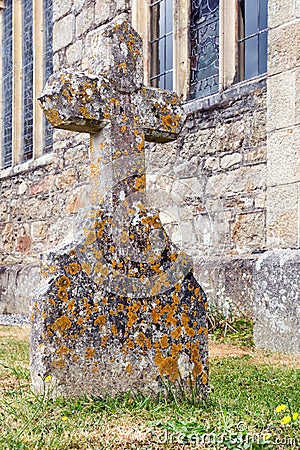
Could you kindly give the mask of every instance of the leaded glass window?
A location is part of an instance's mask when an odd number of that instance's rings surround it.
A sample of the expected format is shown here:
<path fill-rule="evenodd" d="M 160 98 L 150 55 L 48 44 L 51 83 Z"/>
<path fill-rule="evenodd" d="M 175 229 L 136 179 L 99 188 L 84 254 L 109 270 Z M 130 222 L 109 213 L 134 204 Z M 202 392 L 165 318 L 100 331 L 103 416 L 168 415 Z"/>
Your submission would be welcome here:
<path fill-rule="evenodd" d="M 267 32 L 268 10 L 268 0 L 239 0 L 239 38 L 238 42 L 239 50 L 239 80 L 245 80 L 263 74 L 267 72 Z"/>
<path fill-rule="evenodd" d="M 52 46 L 53 24 L 53 9 L 52 0 L 44 0 L 44 31 L 45 33 L 44 38 L 45 66 L 45 70 L 44 79 L 47 80 L 53 72 L 53 50 Z M 45 120 L 44 151 L 47 152 L 51 152 L 53 144 L 53 129 L 45 117 Z"/>
<path fill-rule="evenodd" d="M 151 24 L 151 39 L 150 43 L 151 49 L 150 80 L 151 86 L 158 87 L 164 89 L 173 89 L 173 0 L 151 0 L 150 10 Z"/>
<path fill-rule="evenodd" d="M 3 129 L 2 142 L 3 150 L 2 155 L 3 159 L 2 164 L 4 168 L 9 167 L 12 163 L 12 124 L 13 116 L 12 118 L 13 84 L 13 50 L 12 27 L 12 0 L 6 0 L 3 16 L 3 42 L 2 49 L 3 53 L 2 62 L 2 82 L 3 114 Z"/>
<path fill-rule="evenodd" d="M 193 99 L 210 95 L 218 91 L 219 83 L 219 0 L 191 0 L 191 23 L 190 28 L 191 44 L 191 63 L 190 86 L 190 98 Z"/>
<path fill-rule="evenodd" d="M 27 160 L 33 157 L 33 5 L 32 0 L 23 0 L 23 69 L 22 73 L 23 81 L 23 160 Z"/>

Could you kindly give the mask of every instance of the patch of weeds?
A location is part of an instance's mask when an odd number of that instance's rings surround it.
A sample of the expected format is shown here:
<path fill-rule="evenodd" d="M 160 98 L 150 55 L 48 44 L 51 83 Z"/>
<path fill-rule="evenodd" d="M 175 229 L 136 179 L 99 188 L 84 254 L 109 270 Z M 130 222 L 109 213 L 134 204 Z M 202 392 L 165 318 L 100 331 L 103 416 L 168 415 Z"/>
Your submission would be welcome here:
<path fill-rule="evenodd" d="M 209 332 L 213 340 L 220 342 L 229 343 L 241 346 L 254 347 L 253 336 L 253 321 L 245 317 L 235 317 L 231 315 L 227 317 L 219 310 L 217 308 L 210 306 L 207 316 L 208 320 L 208 326 Z"/>

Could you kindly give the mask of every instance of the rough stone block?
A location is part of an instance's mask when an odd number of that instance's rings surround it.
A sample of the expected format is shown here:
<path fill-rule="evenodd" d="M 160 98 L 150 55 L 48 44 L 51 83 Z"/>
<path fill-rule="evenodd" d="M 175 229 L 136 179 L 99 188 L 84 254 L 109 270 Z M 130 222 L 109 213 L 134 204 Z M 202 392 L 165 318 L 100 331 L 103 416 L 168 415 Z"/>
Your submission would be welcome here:
<path fill-rule="evenodd" d="M 273 0 L 268 2 L 269 6 L 268 17 L 268 28 L 274 28 L 278 26 L 282 25 L 294 19 L 295 17 L 294 6 L 294 2 L 289 0 Z M 299 0 L 295 0 L 296 2 Z"/>
<path fill-rule="evenodd" d="M 276 130 L 269 134 L 268 141 L 268 158 L 267 162 L 268 172 L 268 185 L 273 186 L 280 184 L 286 184 L 298 182 L 300 181 L 300 127 L 295 127 L 282 130 Z"/>
<path fill-rule="evenodd" d="M 269 30 L 268 37 L 269 54 L 268 63 L 268 72 L 269 76 L 287 71 L 297 67 L 300 65 L 300 21 L 295 21 L 284 26 Z"/>
<path fill-rule="evenodd" d="M 254 250 L 260 250 L 264 249 L 266 244 L 265 239 L 265 216 L 263 212 L 252 212 L 254 213 L 242 214 L 238 214 L 231 228 L 231 237 L 239 253 L 246 253 L 250 252 Z"/>
<path fill-rule="evenodd" d="M 72 0 L 65 0 L 63 1 L 54 1 L 53 4 L 53 20 L 54 22 L 58 20 L 69 12 L 72 6 Z"/>
<path fill-rule="evenodd" d="M 76 18 L 76 37 L 78 37 L 90 30 L 94 22 L 94 4 L 90 3 L 80 12 Z"/>
<path fill-rule="evenodd" d="M 53 51 L 55 52 L 67 46 L 72 42 L 73 38 L 73 24 L 74 18 L 73 14 L 69 14 L 63 18 L 58 21 L 54 23 L 53 32 Z"/>
<path fill-rule="evenodd" d="M 268 104 L 267 115 L 267 131 L 289 127 L 294 124 L 294 93 L 295 89 L 294 80 L 294 73 L 291 71 L 273 76 L 268 79 L 268 83 L 267 100 Z"/>
<path fill-rule="evenodd" d="M 249 319 L 253 318 L 254 299 L 253 292 L 253 266 L 256 260 L 254 256 L 249 257 L 225 257 L 215 258 L 211 257 L 201 258 L 195 258 L 194 264 L 195 268 L 195 276 L 197 280 L 204 288 L 207 296 L 208 302 L 212 312 L 217 311 L 223 313 L 225 317 L 235 316 Z"/>
<path fill-rule="evenodd" d="M 299 245 L 299 201 L 299 182 L 298 184 L 284 185 L 283 186 L 269 187 L 267 191 L 267 243 L 269 248 L 297 248 Z"/>
<path fill-rule="evenodd" d="M 242 160 L 242 155 L 239 153 L 231 153 L 233 154 L 228 154 L 221 157 L 220 160 L 220 164 L 222 169 L 226 169 L 236 165 L 240 163 Z"/>
<path fill-rule="evenodd" d="M 0 266 L 0 314 L 29 314 L 29 300 L 32 294 L 32 287 L 38 285 L 40 277 L 40 269 L 38 265 L 26 266 L 18 264 L 19 265 L 7 266 Z"/>
<path fill-rule="evenodd" d="M 295 77 L 294 96 L 295 103 L 294 108 L 294 121 L 295 125 L 299 125 L 300 123 L 300 69 L 297 69 L 295 73 Z"/>
<path fill-rule="evenodd" d="M 82 57 L 82 41 L 78 39 L 77 38 L 76 42 L 67 49 L 66 54 L 67 63 L 70 67 L 71 66 L 80 61 L 81 61 Z"/>
<path fill-rule="evenodd" d="M 300 354 L 300 250 L 274 250 L 261 255 L 256 262 L 254 270 L 254 306 L 255 310 L 254 333 L 254 341 L 256 346 L 262 348 L 266 348 L 276 352 L 281 352 L 295 354 Z"/>

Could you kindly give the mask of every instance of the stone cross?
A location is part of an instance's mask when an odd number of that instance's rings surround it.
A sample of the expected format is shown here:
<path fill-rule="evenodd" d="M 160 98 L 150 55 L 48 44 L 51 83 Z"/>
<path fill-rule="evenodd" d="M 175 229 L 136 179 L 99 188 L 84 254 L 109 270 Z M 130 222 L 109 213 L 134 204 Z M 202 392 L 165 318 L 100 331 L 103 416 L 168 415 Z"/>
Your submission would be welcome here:
<path fill-rule="evenodd" d="M 90 64 L 93 74 L 68 70 L 52 75 L 39 99 L 46 116 L 54 127 L 91 133 L 90 158 L 91 195 L 90 207 L 74 241 L 45 255 L 42 262 L 43 280 L 35 295 L 31 310 L 32 329 L 31 336 L 31 369 L 33 386 L 38 391 L 43 390 L 47 379 L 53 395 L 98 395 L 106 393 L 113 395 L 121 391 L 159 392 L 170 383 L 179 385 L 177 392 L 197 392 L 206 397 L 208 390 L 208 380 L 206 302 L 204 293 L 194 278 L 190 259 L 171 243 L 161 224 L 158 214 L 145 207 L 145 174 L 144 141 L 166 142 L 176 139 L 184 122 L 184 116 L 175 92 L 143 87 L 142 40 L 126 20 L 120 18 L 103 27 L 97 36 L 95 46 L 98 58 L 91 59 Z"/>

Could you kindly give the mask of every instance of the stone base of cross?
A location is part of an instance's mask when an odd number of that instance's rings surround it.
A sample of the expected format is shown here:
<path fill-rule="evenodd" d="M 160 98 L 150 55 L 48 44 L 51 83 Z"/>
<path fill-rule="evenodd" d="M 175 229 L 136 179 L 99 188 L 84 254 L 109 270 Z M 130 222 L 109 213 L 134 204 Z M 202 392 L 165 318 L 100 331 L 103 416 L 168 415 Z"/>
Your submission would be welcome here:
<path fill-rule="evenodd" d="M 41 392 L 46 388 L 54 395 L 114 395 L 122 391 L 139 391 L 146 394 L 157 393 L 176 385 L 172 393 L 193 392 L 206 396 L 208 391 L 208 359 L 206 309 L 207 305 L 204 293 L 193 276 L 191 260 L 170 241 L 157 214 L 145 206 L 145 176 L 144 141 L 166 142 L 176 139 L 184 122 L 184 116 L 175 92 L 143 87 L 142 40 L 126 21 L 119 19 L 104 27 L 95 46 L 96 57 L 91 62 L 94 74 L 67 71 L 52 75 L 39 100 L 47 117 L 54 127 L 90 133 L 91 185 L 90 207 L 73 242 L 42 256 L 42 280 L 31 306 L 31 369 L 33 388 Z"/>

